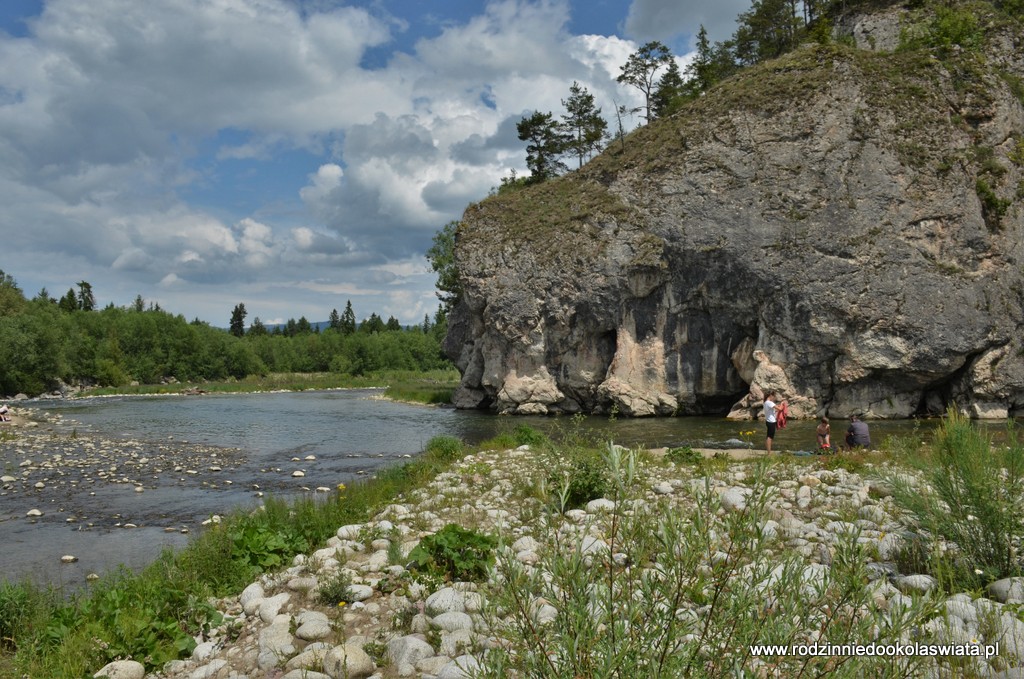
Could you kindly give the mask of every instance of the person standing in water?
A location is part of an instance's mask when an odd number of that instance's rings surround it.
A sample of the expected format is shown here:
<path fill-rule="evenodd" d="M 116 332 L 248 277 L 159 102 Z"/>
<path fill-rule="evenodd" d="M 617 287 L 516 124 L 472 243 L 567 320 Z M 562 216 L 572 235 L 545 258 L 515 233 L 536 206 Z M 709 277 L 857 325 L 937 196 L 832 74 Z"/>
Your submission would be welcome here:
<path fill-rule="evenodd" d="M 765 446 L 767 454 L 771 455 L 773 442 L 777 429 L 777 411 L 779 407 L 774 401 L 775 395 L 775 391 L 769 391 L 765 393 L 763 408 L 764 415 L 767 429 Z"/>
<path fill-rule="evenodd" d="M 830 424 L 828 419 L 826 416 L 822 416 L 816 429 L 817 441 L 818 450 L 827 449 L 831 450 L 830 435 Z"/>

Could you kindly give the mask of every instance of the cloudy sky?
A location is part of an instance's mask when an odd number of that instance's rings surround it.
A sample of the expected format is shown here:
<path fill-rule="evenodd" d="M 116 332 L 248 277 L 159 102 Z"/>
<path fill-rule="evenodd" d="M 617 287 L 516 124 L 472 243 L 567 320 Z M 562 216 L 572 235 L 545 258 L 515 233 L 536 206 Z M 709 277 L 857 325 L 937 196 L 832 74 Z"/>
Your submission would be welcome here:
<path fill-rule="evenodd" d="M 374 312 L 413 324 L 437 308 L 433 279 L 423 255 L 434 233 L 515 170 L 525 172 L 525 145 L 516 138 L 515 123 L 533 109 L 558 113 L 574 79 L 590 89 L 610 120 L 616 103 L 634 105 L 637 93 L 615 83 L 620 67 L 641 43 L 661 39 L 683 60 L 701 23 L 716 41 L 732 35 L 736 15 L 750 6 L 746 0 L 301 0 L 0 0 L 0 265 L 31 298 L 43 288 L 58 298 L 79 281 L 89 281 L 100 304 L 129 305 L 138 294 L 170 311 L 225 327 L 235 304 L 243 302 L 250 315 L 270 324 L 302 316 L 317 322 L 350 299 L 360 319 Z"/>

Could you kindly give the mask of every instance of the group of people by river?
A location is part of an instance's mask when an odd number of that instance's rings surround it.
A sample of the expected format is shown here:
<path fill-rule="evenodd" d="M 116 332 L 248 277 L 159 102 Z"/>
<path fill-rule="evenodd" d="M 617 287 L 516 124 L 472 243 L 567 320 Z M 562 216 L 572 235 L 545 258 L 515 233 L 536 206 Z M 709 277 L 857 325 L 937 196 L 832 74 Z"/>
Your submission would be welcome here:
<path fill-rule="evenodd" d="M 767 429 L 765 447 L 767 454 L 771 455 L 773 442 L 778 429 L 784 427 L 788 416 L 788 403 L 784 400 L 778 403 L 774 401 L 776 395 L 774 391 L 769 391 L 764 394 L 763 411 Z M 848 451 L 858 448 L 868 448 L 871 444 L 869 427 L 860 414 L 853 414 L 844 439 L 844 448 Z M 831 426 L 829 420 L 826 416 L 821 416 L 816 431 L 816 445 L 818 453 L 828 453 L 837 452 L 838 448 L 833 446 L 831 439 Z"/>

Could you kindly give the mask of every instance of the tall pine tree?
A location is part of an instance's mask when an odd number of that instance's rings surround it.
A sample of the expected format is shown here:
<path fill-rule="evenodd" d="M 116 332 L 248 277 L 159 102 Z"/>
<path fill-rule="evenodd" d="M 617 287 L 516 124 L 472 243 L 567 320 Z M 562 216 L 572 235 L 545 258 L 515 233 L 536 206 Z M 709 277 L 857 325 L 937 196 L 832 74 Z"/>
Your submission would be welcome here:
<path fill-rule="evenodd" d="M 585 87 L 574 81 L 570 89 L 570 97 L 561 101 L 567 112 L 562 118 L 562 126 L 567 138 L 565 143 L 566 151 L 577 157 L 579 167 L 595 153 L 600 151 L 607 136 L 607 123 L 601 114 L 601 109 L 596 107 L 594 97 Z"/>

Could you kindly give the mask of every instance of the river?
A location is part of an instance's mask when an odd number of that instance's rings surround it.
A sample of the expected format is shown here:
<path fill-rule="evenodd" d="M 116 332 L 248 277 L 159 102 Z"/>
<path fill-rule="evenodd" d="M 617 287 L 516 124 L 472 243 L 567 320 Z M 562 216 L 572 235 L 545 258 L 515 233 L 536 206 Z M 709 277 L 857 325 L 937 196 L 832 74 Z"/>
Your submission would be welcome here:
<path fill-rule="evenodd" d="M 259 504 L 261 492 L 288 497 L 368 476 L 383 465 L 398 464 L 421 451 L 431 437 L 449 434 L 472 444 L 523 422 L 548 433 L 580 427 L 615 443 L 653 447 L 685 445 L 727 447 L 726 440 L 745 438 L 763 446 L 763 425 L 705 417 L 639 419 L 505 418 L 482 413 L 398 403 L 382 399 L 380 390 L 338 390 L 285 393 L 114 397 L 29 402 L 21 405 L 61 416 L 42 449 L 28 450 L 9 441 L 0 446 L 6 475 L 28 474 L 19 489 L 0 493 L 0 574 L 9 579 L 28 577 L 52 584 L 78 586 L 89 572 L 104 572 L 122 563 L 135 568 L 151 561 L 165 547 L 181 547 L 209 516 Z M 795 421 L 778 435 L 775 447 L 792 450 L 810 449 L 814 442 L 814 421 Z M 909 435 L 916 426 L 908 421 L 872 422 L 872 438 L 880 443 L 889 435 Z M 87 454 L 102 461 L 88 470 L 74 462 Z M 44 458 L 52 461 L 45 469 L 22 466 L 26 459 L 37 464 Z M 67 553 L 79 557 L 76 563 L 62 564 L 60 558 Z M 36 506 L 45 513 L 31 520 L 25 513 Z M 832 430 L 843 432 L 847 423 L 836 421 Z M 109 471 L 102 480 L 96 477 L 99 466 Z M 926 435 L 933 425 L 925 423 L 921 429 Z M 93 441 L 102 441 L 98 451 L 91 447 Z"/>

